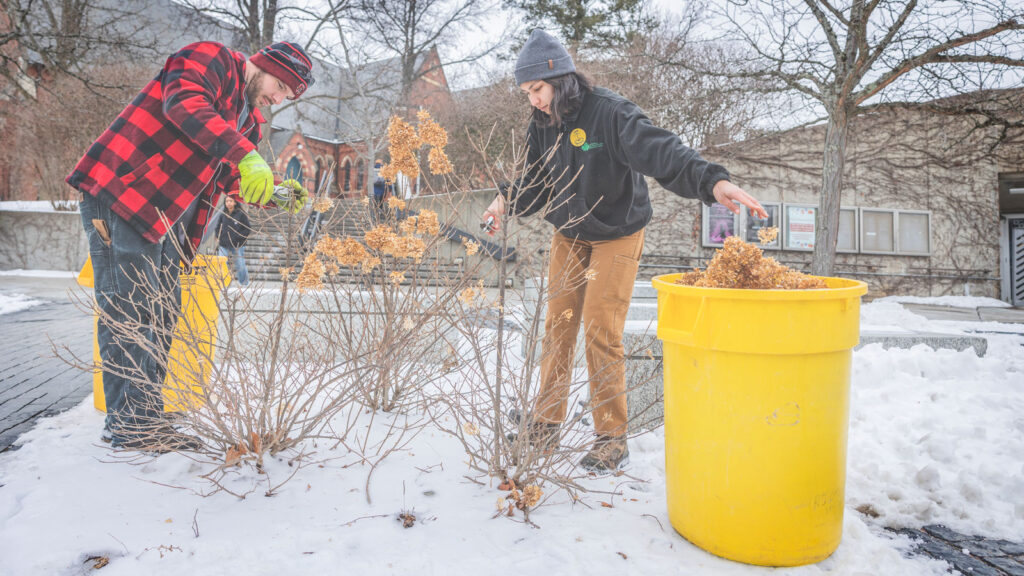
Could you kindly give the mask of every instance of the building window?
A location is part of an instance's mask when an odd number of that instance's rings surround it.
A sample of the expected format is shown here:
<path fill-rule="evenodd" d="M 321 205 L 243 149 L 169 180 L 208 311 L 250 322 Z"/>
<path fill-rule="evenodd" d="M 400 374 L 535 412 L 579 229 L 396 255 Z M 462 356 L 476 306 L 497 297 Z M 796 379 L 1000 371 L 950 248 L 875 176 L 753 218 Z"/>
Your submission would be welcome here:
<path fill-rule="evenodd" d="M 302 169 L 301 162 L 297 156 L 293 156 L 288 162 L 285 173 L 285 179 L 294 179 L 301 182 L 301 175 Z"/>
<path fill-rule="evenodd" d="M 915 255 L 930 255 L 930 214 L 926 212 L 910 211 L 899 211 L 897 215 L 897 249 L 900 254 Z"/>
<path fill-rule="evenodd" d="M 314 186 L 318 189 L 321 187 L 323 174 L 324 162 L 322 158 L 318 158 L 315 163 L 316 168 L 315 171 L 315 175 Z"/>
<path fill-rule="evenodd" d="M 896 252 L 895 217 L 896 212 L 892 210 L 868 209 L 861 208 L 861 252 L 866 253 L 891 254 Z"/>
<path fill-rule="evenodd" d="M 786 204 L 784 212 L 783 248 L 789 250 L 810 251 L 814 249 L 816 228 L 816 207 L 811 205 L 796 205 Z"/>
<path fill-rule="evenodd" d="M 840 212 L 836 252 L 856 253 L 858 250 L 858 212 L 857 208 L 840 208 Z"/>
<path fill-rule="evenodd" d="M 703 205 L 703 245 L 707 247 L 719 247 L 723 246 L 725 238 L 735 235 L 738 228 L 738 215 L 734 214 L 721 204 L 715 203 L 709 207 Z"/>
<path fill-rule="evenodd" d="M 342 169 L 342 179 L 343 189 L 346 193 L 351 190 L 351 165 L 350 160 L 346 158 L 343 164 Z"/>
<path fill-rule="evenodd" d="M 743 239 L 764 249 L 781 249 L 781 238 L 778 237 L 773 241 L 767 244 L 762 244 L 758 234 L 761 229 L 768 228 L 779 228 L 780 206 L 778 203 L 770 203 L 766 202 L 761 204 L 768 214 L 768 218 L 764 219 L 758 217 L 750 213 L 748 208 L 744 205 L 742 207 L 741 228 L 743 231 Z"/>
<path fill-rule="evenodd" d="M 363 159 L 359 159 L 357 163 L 357 171 L 356 169 L 357 178 L 356 189 L 362 191 L 364 187 L 365 181 L 365 163 Z"/>

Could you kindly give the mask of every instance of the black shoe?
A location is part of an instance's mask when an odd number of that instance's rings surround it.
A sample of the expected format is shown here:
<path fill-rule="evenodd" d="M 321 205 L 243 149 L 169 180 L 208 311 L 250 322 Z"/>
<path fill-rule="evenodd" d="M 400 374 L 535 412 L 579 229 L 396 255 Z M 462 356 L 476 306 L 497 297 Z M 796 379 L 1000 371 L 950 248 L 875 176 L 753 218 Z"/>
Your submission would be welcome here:
<path fill-rule="evenodd" d="M 629 461 L 629 453 L 625 435 L 617 437 L 598 435 L 593 447 L 580 461 L 580 465 L 591 472 L 600 473 L 607 473 L 619 470 L 626 466 Z"/>
<path fill-rule="evenodd" d="M 113 439 L 113 435 L 111 430 L 107 427 L 104 427 L 101 432 L 100 440 L 105 443 L 111 443 Z"/>
<path fill-rule="evenodd" d="M 539 449 L 543 451 L 552 451 L 557 450 L 560 444 L 560 429 L 561 425 L 558 423 L 552 423 L 528 420 L 523 429 L 525 433 L 528 444 L 531 448 Z M 522 414 L 517 410 L 511 410 L 509 414 L 510 419 L 518 426 L 523 418 Z M 518 432 L 511 432 L 506 437 L 509 443 L 515 443 L 519 436 Z"/>
<path fill-rule="evenodd" d="M 125 438 L 114 437 L 111 444 L 114 449 L 147 452 L 162 454 L 170 452 L 197 452 L 203 449 L 204 445 L 200 438 L 194 436 L 181 433 L 167 423 L 155 429 L 128 434 Z"/>

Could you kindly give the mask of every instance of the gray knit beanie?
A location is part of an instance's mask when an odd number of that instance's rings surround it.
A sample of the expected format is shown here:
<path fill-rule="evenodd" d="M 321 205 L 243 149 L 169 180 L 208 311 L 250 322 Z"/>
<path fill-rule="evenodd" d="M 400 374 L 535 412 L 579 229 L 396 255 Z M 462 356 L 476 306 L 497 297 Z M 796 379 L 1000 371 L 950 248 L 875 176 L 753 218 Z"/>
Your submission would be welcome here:
<path fill-rule="evenodd" d="M 562 44 L 555 38 L 541 29 L 535 29 L 532 33 L 520 52 L 515 67 L 514 73 L 516 84 L 520 85 L 526 82 L 556 77 L 570 73 L 576 70 L 571 56 Z"/>

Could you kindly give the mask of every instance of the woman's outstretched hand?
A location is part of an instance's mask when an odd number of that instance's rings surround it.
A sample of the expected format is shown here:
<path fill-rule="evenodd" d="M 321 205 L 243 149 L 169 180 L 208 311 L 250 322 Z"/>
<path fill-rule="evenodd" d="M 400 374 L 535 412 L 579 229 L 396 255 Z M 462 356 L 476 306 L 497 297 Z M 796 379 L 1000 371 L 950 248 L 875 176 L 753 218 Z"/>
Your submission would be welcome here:
<path fill-rule="evenodd" d="M 737 203 L 745 205 L 754 214 L 763 219 L 768 218 L 768 214 L 758 201 L 742 189 L 731 182 L 727 180 L 721 180 L 714 185 L 713 194 L 716 201 L 724 206 L 732 212 L 738 214 L 740 209 Z"/>

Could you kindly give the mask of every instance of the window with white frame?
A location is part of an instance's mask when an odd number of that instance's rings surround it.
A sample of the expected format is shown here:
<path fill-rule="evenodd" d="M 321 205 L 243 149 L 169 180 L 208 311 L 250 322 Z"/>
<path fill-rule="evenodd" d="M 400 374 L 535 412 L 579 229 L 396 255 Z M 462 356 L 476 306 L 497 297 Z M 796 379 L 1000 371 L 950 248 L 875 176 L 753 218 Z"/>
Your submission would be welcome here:
<path fill-rule="evenodd" d="M 840 214 L 838 231 L 837 252 L 850 253 L 854 253 L 858 251 L 858 210 L 855 208 L 840 208 Z"/>
<path fill-rule="evenodd" d="M 899 254 L 916 255 L 930 255 L 930 213 L 920 211 L 898 211 L 897 216 L 897 249 Z"/>
<path fill-rule="evenodd" d="M 891 254 L 896 252 L 895 211 L 891 210 L 861 208 L 861 253 Z"/>
<path fill-rule="evenodd" d="M 781 211 L 781 205 L 777 203 L 763 202 L 762 205 L 768 214 L 768 218 L 763 219 L 751 213 L 746 206 L 742 206 L 741 224 L 739 228 L 743 231 L 742 237 L 745 241 L 757 245 L 763 249 L 781 249 L 781 239 L 777 236 L 775 240 L 767 244 L 762 244 L 758 235 L 760 230 L 766 228 L 778 228 Z"/>
<path fill-rule="evenodd" d="M 723 205 L 716 203 L 710 206 L 703 205 L 702 245 L 706 247 L 719 247 L 723 246 L 725 238 L 736 235 L 739 224 L 739 216 L 733 213 Z"/>
<path fill-rule="evenodd" d="M 810 251 L 814 249 L 816 226 L 816 207 L 812 205 L 805 205 L 785 204 L 784 211 L 783 248 L 789 250 Z"/>

